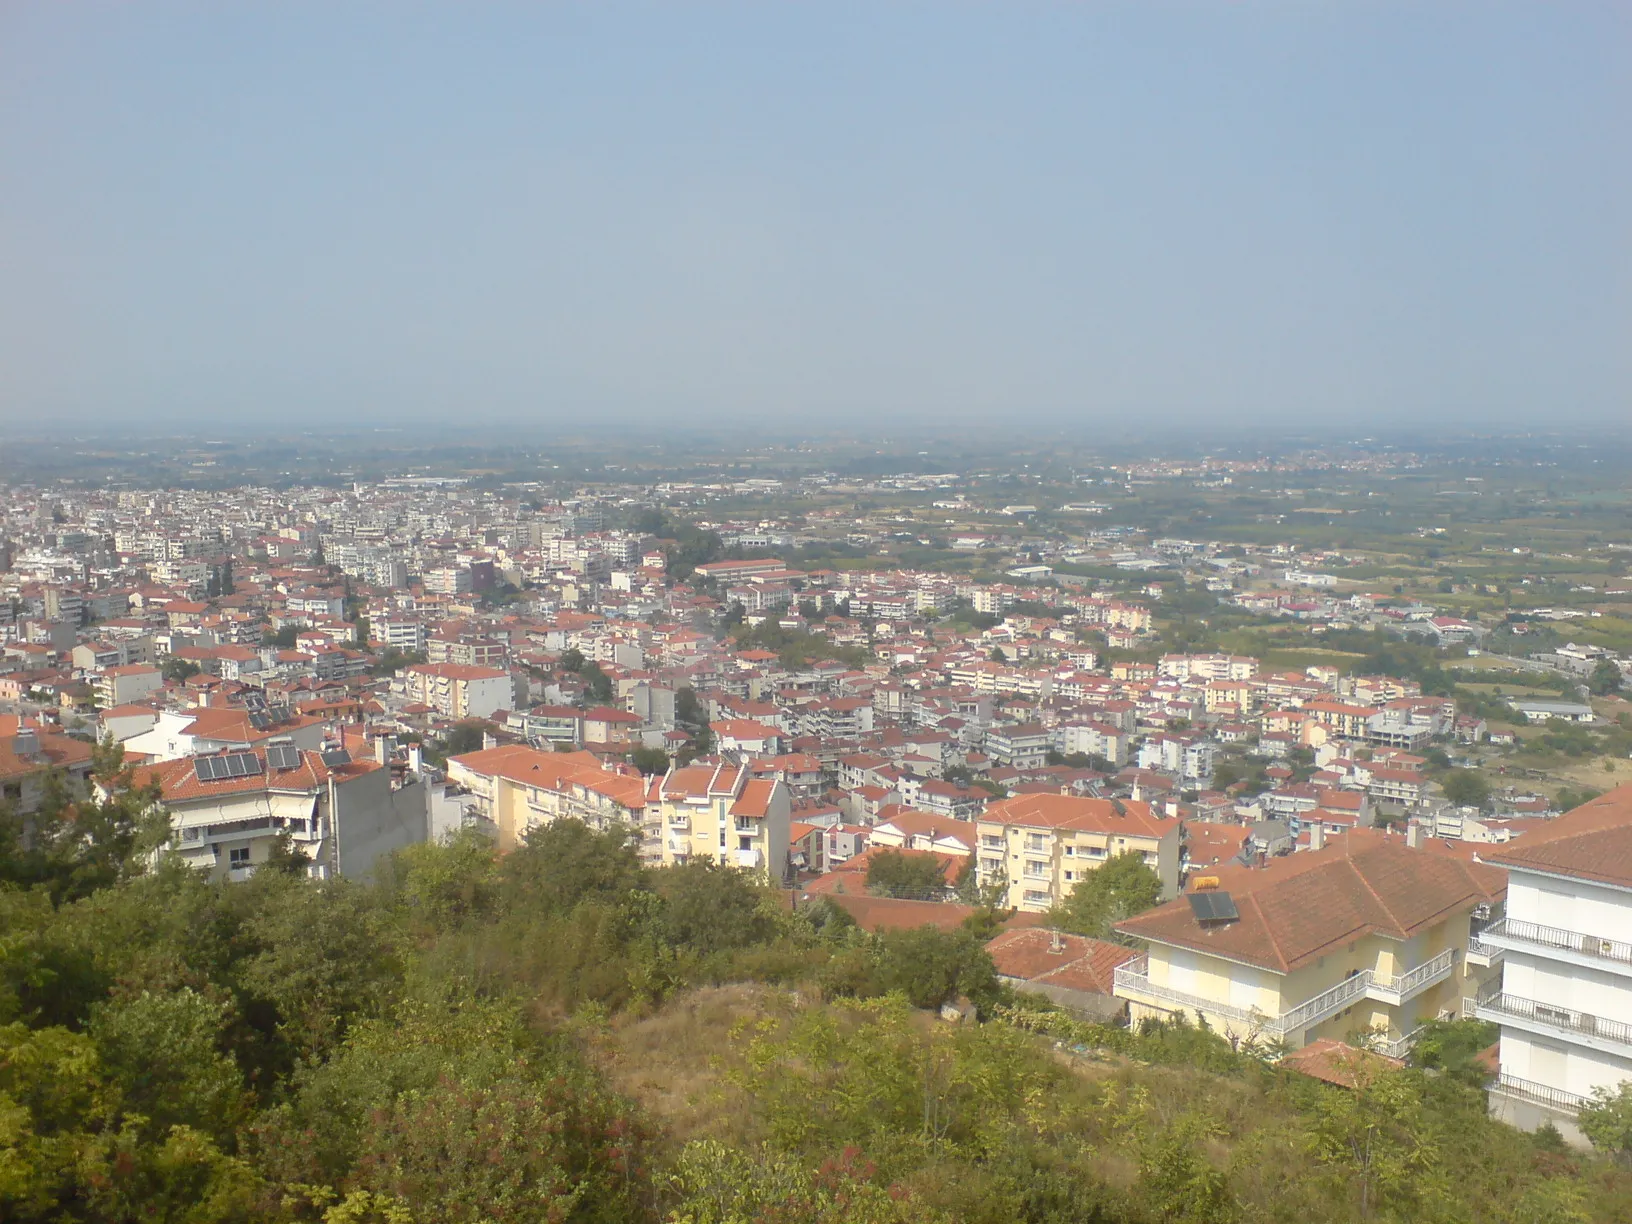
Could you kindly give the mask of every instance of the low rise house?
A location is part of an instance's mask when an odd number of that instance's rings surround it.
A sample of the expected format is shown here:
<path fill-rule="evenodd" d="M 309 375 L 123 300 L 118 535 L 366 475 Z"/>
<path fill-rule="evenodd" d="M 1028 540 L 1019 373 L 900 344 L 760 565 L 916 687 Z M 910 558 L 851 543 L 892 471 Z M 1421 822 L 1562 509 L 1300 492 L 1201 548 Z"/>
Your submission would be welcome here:
<path fill-rule="evenodd" d="M 1115 969 L 1140 958 L 1138 949 L 1040 927 L 1006 930 L 985 945 L 1000 979 L 1016 989 L 1041 994 L 1062 1007 L 1095 1020 L 1112 1020 L 1126 1011 L 1126 1004 L 1114 996 Z"/>

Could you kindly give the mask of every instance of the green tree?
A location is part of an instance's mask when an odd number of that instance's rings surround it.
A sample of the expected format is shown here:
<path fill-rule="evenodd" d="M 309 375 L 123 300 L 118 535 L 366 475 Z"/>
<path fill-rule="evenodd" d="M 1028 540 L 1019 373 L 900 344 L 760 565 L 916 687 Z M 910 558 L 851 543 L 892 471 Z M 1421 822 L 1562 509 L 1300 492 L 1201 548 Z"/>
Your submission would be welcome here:
<path fill-rule="evenodd" d="M 1060 929 L 1101 939 L 1114 937 L 1114 924 L 1155 906 L 1161 899 L 1162 883 L 1156 872 L 1146 864 L 1142 853 L 1130 851 L 1110 857 L 1097 869 L 1084 872 L 1064 902 L 1050 913 L 1050 923 Z"/>
<path fill-rule="evenodd" d="M 132 997 L 116 997 L 94 1009 L 90 1029 L 103 1065 L 120 1085 L 126 1109 L 142 1115 L 160 1136 L 174 1126 L 187 1126 L 211 1136 L 218 1142 L 230 1141 L 247 1112 L 245 1085 L 237 1064 L 223 1051 L 224 1035 L 231 1021 L 227 1006 L 187 988 L 161 994 L 144 990 Z"/>
<path fill-rule="evenodd" d="M 998 985 L 991 957 L 970 931 L 960 929 L 948 932 L 926 925 L 918 928 L 886 932 L 880 936 L 878 965 L 881 984 L 886 991 L 899 991 L 917 1008 L 936 1008 L 961 996 L 969 998 L 983 1012 L 990 1009 L 998 996 Z"/>
<path fill-rule="evenodd" d="M 1476 1058 L 1499 1038 L 1499 1027 L 1492 1023 L 1468 1019 L 1430 1021 L 1420 1029 L 1410 1054 L 1410 1061 L 1413 1066 L 1434 1069 L 1473 1088 L 1482 1089 L 1491 1078 L 1491 1072 Z"/>
<path fill-rule="evenodd" d="M 631 764 L 644 775 L 662 775 L 668 770 L 670 762 L 669 754 L 660 747 L 643 747 L 634 750 L 630 757 Z"/>
<path fill-rule="evenodd" d="M 1603 696 L 1618 693 L 1623 689 L 1624 677 L 1619 666 L 1611 660 L 1602 659 L 1594 667 L 1587 681 L 1589 691 L 1594 695 Z"/>
<path fill-rule="evenodd" d="M 172 654 L 165 661 L 161 668 L 161 674 L 166 681 L 173 683 L 180 684 L 200 673 L 201 669 L 199 665 L 185 658 Z"/>
<path fill-rule="evenodd" d="M 597 664 L 592 662 L 585 665 L 580 674 L 584 681 L 584 693 L 586 702 L 591 705 L 607 705 L 613 702 L 615 695 L 614 683 Z"/>
<path fill-rule="evenodd" d="M 886 849 L 869 856 L 866 880 L 867 890 L 876 895 L 902 899 L 939 900 L 946 896 L 947 888 L 944 863 L 940 858 L 928 853 L 906 853 L 897 849 Z"/>
<path fill-rule="evenodd" d="M 476 720 L 468 720 L 457 724 L 449 730 L 443 740 L 442 753 L 447 757 L 457 756 L 480 750 L 485 742 L 485 736 L 491 729 L 491 724 Z"/>
<path fill-rule="evenodd" d="M 1447 800 L 1456 805 L 1483 808 L 1488 804 L 1491 792 L 1489 784 L 1483 776 L 1476 771 L 1467 769 L 1455 769 L 1445 775 L 1440 785 Z"/>
<path fill-rule="evenodd" d="M 1357 1060 L 1354 1086 L 1321 1090 L 1308 1117 L 1310 1151 L 1337 1185 L 1353 1193 L 1360 1217 L 1366 1220 L 1382 1210 L 1406 1219 L 1413 1218 L 1417 1208 L 1436 1197 L 1441 1188 L 1441 1158 L 1429 1122 L 1420 1073 L 1412 1070 L 1381 1070 Z"/>
<path fill-rule="evenodd" d="M 692 860 L 683 865 L 665 868 L 652 874 L 653 887 L 662 901 L 656 920 L 657 928 L 666 943 L 707 956 L 717 952 L 744 947 L 768 938 L 775 927 L 751 875 L 710 861 Z"/>
<path fill-rule="evenodd" d="M 1613 1090 L 1601 1087 L 1594 1090 L 1588 1102 L 1578 1114 L 1578 1124 L 1583 1135 L 1597 1148 L 1625 1163 L 1632 1163 L 1632 1080 L 1620 1084 Z"/>
<path fill-rule="evenodd" d="M 581 650 L 575 647 L 569 647 L 559 656 L 558 665 L 561 670 L 576 673 L 582 672 L 586 664 L 586 660 Z"/>

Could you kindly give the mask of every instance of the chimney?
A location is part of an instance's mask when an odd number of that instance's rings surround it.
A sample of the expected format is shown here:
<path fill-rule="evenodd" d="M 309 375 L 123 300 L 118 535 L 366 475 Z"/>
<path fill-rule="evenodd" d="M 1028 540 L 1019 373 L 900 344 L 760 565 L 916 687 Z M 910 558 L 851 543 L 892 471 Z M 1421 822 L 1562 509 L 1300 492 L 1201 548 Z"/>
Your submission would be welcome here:
<path fill-rule="evenodd" d="M 1406 833 L 1406 845 L 1414 849 L 1420 847 L 1422 840 L 1422 827 L 1414 821 L 1408 825 Z"/>
<path fill-rule="evenodd" d="M 388 766 L 390 762 L 391 748 L 391 742 L 390 737 L 383 734 L 376 736 L 374 743 L 374 753 L 376 762 L 383 766 Z"/>
<path fill-rule="evenodd" d="M 491 732 L 484 732 L 483 737 L 483 749 L 485 750 L 494 748 L 498 746 L 498 742 L 495 735 Z"/>
<path fill-rule="evenodd" d="M 1325 830 L 1323 822 L 1317 820 L 1310 826 L 1309 850 L 1316 851 L 1323 849 L 1325 844 Z"/>
<path fill-rule="evenodd" d="M 417 775 L 423 772 L 422 747 L 419 743 L 412 743 L 407 746 L 408 766 L 409 772 Z"/>

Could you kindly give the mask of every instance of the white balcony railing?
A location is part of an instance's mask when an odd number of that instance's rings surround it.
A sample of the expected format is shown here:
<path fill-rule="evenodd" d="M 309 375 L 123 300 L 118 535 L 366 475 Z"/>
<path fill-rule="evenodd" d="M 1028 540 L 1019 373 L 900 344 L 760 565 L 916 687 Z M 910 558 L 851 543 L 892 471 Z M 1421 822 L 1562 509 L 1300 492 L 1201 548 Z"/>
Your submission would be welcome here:
<path fill-rule="evenodd" d="M 1545 949 L 1568 952 L 1592 959 L 1632 966 L 1632 942 L 1608 938 L 1530 922 L 1506 918 L 1485 929 L 1481 934 L 1481 941 L 1489 946 L 1512 947 L 1516 950 Z"/>
<path fill-rule="evenodd" d="M 1592 1047 L 1614 1046 L 1617 1053 L 1632 1052 L 1632 1024 L 1504 993 L 1496 993 L 1477 1000 L 1477 1018 L 1565 1037 Z"/>
<path fill-rule="evenodd" d="M 1380 979 L 1370 970 L 1363 971 L 1278 1015 L 1228 1005 L 1199 995 L 1150 982 L 1147 957 L 1114 970 L 1113 994 L 1117 997 L 1138 1001 L 1155 1000 L 1237 1021 L 1269 1035 L 1284 1036 L 1306 1030 L 1349 1006 L 1356 998 L 1369 997 L 1397 1005 L 1449 975 L 1455 963 L 1455 950 L 1448 950 L 1396 978 Z M 1390 1044 L 1408 1048 L 1416 1033 L 1411 1033 Z"/>
<path fill-rule="evenodd" d="M 736 865 L 740 868 L 749 869 L 757 869 L 761 865 L 763 857 L 761 851 L 757 849 L 739 849 L 734 852 Z"/>
<path fill-rule="evenodd" d="M 1574 1115 L 1588 1102 L 1588 1098 L 1533 1081 L 1503 1073 L 1490 1088 L 1491 1094 L 1519 1099 L 1542 1105 L 1559 1112 Z"/>
<path fill-rule="evenodd" d="M 1456 963 L 1455 949 L 1447 949 L 1438 955 L 1395 978 L 1383 978 L 1373 975 L 1368 993 L 1379 1000 L 1397 1005 L 1448 976 Z"/>

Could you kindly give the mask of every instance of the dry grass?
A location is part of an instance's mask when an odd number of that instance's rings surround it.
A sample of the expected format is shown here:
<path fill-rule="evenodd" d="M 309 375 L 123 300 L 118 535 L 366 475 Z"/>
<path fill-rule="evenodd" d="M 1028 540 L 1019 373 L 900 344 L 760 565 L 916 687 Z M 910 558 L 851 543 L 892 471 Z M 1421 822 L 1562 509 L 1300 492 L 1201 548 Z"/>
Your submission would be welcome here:
<path fill-rule="evenodd" d="M 636 1100 L 676 1144 L 707 1137 L 742 1146 L 752 1142 L 752 1112 L 742 1090 L 729 1083 L 725 1073 L 736 1061 L 749 1036 L 731 1036 L 737 1025 L 790 1014 L 798 1004 L 788 991 L 743 984 L 693 990 L 648 1016 L 619 1018 L 596 1046 L 597 1057 L 617 1090 Z"/>

